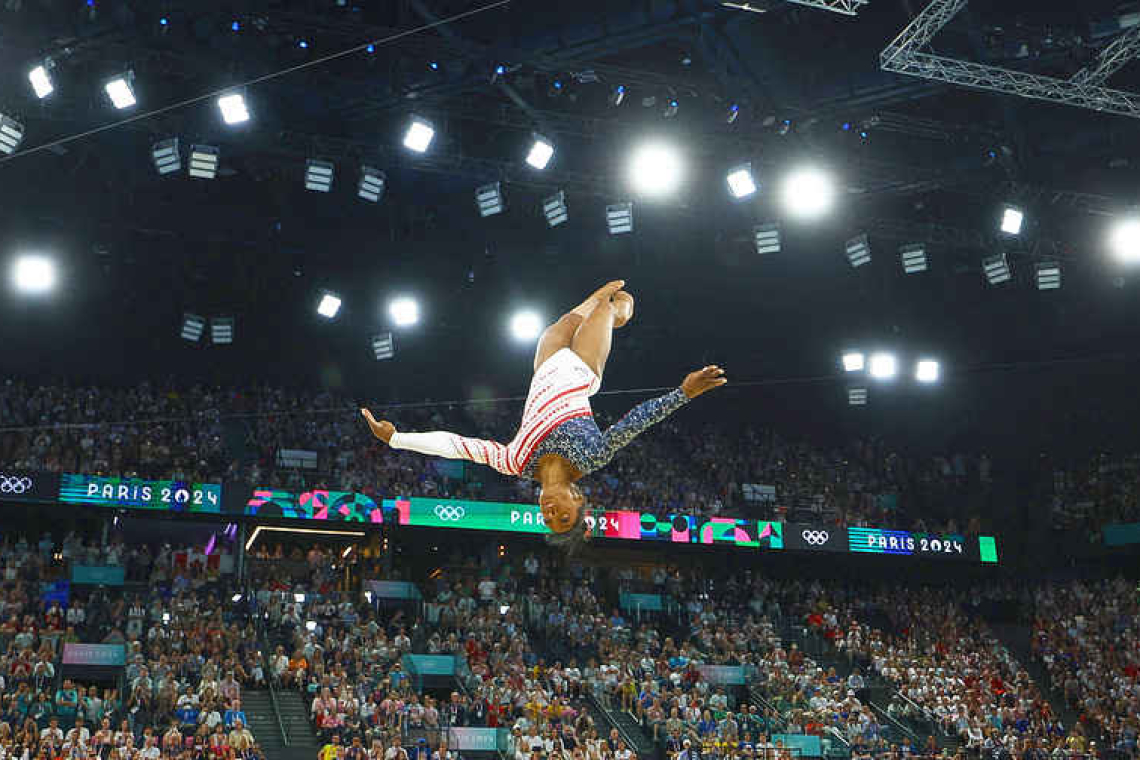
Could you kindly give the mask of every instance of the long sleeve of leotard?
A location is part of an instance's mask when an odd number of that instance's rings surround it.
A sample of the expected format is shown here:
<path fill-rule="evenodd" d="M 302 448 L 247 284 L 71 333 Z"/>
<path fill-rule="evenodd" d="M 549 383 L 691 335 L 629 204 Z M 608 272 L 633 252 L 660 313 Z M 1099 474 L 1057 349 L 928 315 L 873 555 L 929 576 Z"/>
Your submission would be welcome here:
<path fill-rule="evenodd" d="M 627 445 L 636 437 L 647 429 L 665 418 L 691 400 L 678 388 L 668 394 L 645 401 L 632 409 L 616 423 L 607 429 L 602 435 L 601 467 L 608 463 L 619 450 Z"/>
<path fill-rule="evenodd" d="M 490 466 L 500 472 L 511 475 L 518 475 L 508 467 L 507 447 L 497 442 L 464 437 L 447 431 L 431 431 L 416 433 L 394 432 L 388 444 L 393 448 L 413 451 L 424 454 L 451 459 L 463 459 Z"/>

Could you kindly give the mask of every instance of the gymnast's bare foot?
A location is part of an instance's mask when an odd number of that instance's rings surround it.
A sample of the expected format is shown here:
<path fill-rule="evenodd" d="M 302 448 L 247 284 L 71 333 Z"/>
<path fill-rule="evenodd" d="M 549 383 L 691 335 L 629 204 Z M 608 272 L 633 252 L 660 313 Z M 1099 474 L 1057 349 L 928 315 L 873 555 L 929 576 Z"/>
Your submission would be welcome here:
<path fill-rule="evenodd" d="M 634 311 L 634 299 L 632 295 L 623 290 L 614 294 L 612 300 L 614 308 L 614 327 L 617 328 L 623 327 L 632 318 Z"/>
<path fill-rule="evenodd" d="M 580 316 L 584 319 L 588 318 L 593 311 L 597 304 L 609 301 L 615 293 L 621 290 L 625 283 L 625 280 L 616 280 L 608 283 L 597 290 L 571 312 Z"/>
<path fill-rule="evenodd" d="M 367 422 L 374 436 L 388 444 L 396 431 L 393 424 L 387 420 L 376 421 L 371 413 L 368 409 L 361 409 L 361 413 Z"/>

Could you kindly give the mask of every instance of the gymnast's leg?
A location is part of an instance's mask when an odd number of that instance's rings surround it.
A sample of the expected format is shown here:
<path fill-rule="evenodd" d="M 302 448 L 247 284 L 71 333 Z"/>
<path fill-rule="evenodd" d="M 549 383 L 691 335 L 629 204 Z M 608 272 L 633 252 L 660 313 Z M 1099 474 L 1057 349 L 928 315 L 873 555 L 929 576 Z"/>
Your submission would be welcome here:
<path fill-rule="evenodd" d="M 615 280 L 600 288 L 573 310 L 564 315 L 555 323 L 546 328 L 538 343 L 533 367 L 535 371 L 551 356 L 561 349 L 571 347 L 572 340 L 578 329 L 594 310 L 599 303 L 607 302 L 625 285 L 623 280 Z"/>
<path fill-rule="evenodd" d="M 630 294 L 624 291 L 617 291 L 612 298 L 598 304 L 578 328 L 572 339 L 570 347 L 595 373 L 601 381 L 612 343 L 612 330 L 623 325 L 632 317 L 634 300 Z"/>

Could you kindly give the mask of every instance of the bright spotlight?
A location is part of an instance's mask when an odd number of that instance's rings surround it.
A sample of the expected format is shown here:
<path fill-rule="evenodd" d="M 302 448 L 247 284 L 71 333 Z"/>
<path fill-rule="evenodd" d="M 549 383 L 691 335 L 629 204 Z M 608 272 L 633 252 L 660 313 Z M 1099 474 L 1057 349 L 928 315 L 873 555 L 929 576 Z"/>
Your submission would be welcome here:
<path fill-rule="evenodd" d="M 54 262 L 49 258 L 37 255 L 27 255 L 17 258 L 12 269 L 12 281 L 16 291 L 30 295 L 39 295 L 49 292 L 55 287 L 57 275 Z"/>
<path fill-rule="evenodd" d="M 545 169 L 553 155 L 554 151 L 553 144 L 548 140 L 540 135 L 535 134 L 533 138 L 533 142 L 528 155 L 526 159 L 526 163 L 536 169 L 540 170 Z"/>
<path fill-rule="evenodd" d="M 783 203 L 788 212 L 797 218 L 806 220 L 818 218 L 830 210 L 834 202 L 835 190 L 833 181 L 826 173 L 814 168 L 804 168 L 793 171 L 784 181 L 781 194 Z"/>
<path fill-rule="evenodd" d="M 135 105 L 137 100 L 132 88 L 133 72 L 127 72 L 114 78 L 105 84 L 105 91 L 116 109 L 123 109 Z"/>
<path fill-rule="evenodd" d="M 224 122 L 228 125 L 243 123 L 249 120 L 250 116 L 244 97 L 241 93 L 232 93 L 218 98 L 217 103 L 222 115 Z"/>
<path fill-rule="evenodd" d="M 750 164 L 745 164 L 731 170 L 727 176 L 727 182 L 731 193 L 734 198 L 741 198 L 749 196 L 755 193 L 757 188 L 752 173 Z"/>
<path fill-rule="evenodd" d="M 435 133 L 434 127 L 427 121 L 418 117 L 414 117 L 405 134 L 403 142 L 404 146 L 418 153 L 424 153 L 427 149 L 432 141 Z"/>
<path fill-rule="evenodd" d="M 311 632 L 315 630 L 317 626 L 317 622 L 313 620 L 309 620 L 305 622 L 305 627 L 307 631 Z"/>
<path fill-rule="evenodd" d="M 651 143 L 638 148 L 633 155 L 630 166 L 633 186 L 639 193 L 658 196 L 667 194 L 675 190 L 681 180 L 682 170 L 680 158 L 676 150 L 670 146 L 658 143 Z"/>
<path fill-rule="evenodd" d="M 29 71 L 28 77 L 37 98 L 42 99 L 51 94 L 54 90 L 54 86 L 46 64 L 39 64 Z"/>
<path fill-rule="evenodd" d="M 536 339 L 542 331 L 542 321 L 537 313 L 530 311 L 522 311 L 517 313 L 512 317 L 510 325 L 512 334 L 515 339 L 521 342 L 530 342 Z"/>
<path fill-rule="evenodd" d="M 1012 206 L 1006 206 L 1004 209 L 1001 224 L 1001 231 L 1006 234 L 1018 236 L 1022 227 L 1024 216 L 1022 211 Z"/>
<path fill-rule="evenodd" d="M 244 596 L 240 593 L 236 593 L 231 596 L 231 601 L 235 603 L 240 602 Z"/>
<path fill-rule="evenodd" d="M 1110 244 L 1112 251 L 1119 260 L 1126 263 L 1140 263 L 1140 219 L 1132 218 L 1117 222 L 1111 233 Z"/>
<path fill-rule="evenodd" d="M 897 359 L 893 354 L 882 352 L 871 355 L 869 367 L 871 376 L 880 379 L 891 379 L 895 377 L 897 373 Z"/>
<path fill-rule="evenodd" d="M 940 365 L 938 361 L 932 360 L 919 360 L 916 365 L 915 377 L 918 382 L 923 383 L 934 383 L 939 379 L 940 373 Z"/>
<path fill-rule="evenodd" d="M 319 315 L 327 319 L 331 319 L 335 317 L 341 308 L 342 300 L 334 294 L 330 293 L 325 293 L 318 304 L 317 311 Z"/>
<path fill-rule="evenodd" d="M 395 325 L 399 327 L 405 327 L 415 325 L 419 319 L 419 306 L 415 299 L 408 297 L 399 297 L 392 300 L 389 305 L 389 314 Z"/>
<path fill-rule="evenodd" d="M 843 367 L 846 372 L 852 372 L 863 371 L 865 364 L 865 357 L 863 353 L 852 351 L 843 354 L 842 359 Z"/>
<path fill-rule="evenodd" d="M 294 601 L 298 603 L 305 603 L 306 595 L 302 592 L 297 592 L 293 594 L 294 598 Z"/>

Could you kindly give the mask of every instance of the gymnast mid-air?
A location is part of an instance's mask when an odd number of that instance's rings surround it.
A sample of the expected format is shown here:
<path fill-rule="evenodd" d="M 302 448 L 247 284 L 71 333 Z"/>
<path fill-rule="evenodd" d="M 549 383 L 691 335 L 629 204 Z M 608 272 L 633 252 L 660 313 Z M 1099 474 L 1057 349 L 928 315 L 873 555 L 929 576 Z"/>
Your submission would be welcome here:
<path fill-rule="evenodd" d="M 553 532 L 549 540 L 570 550 L 586 537 L 586 499 L 576 481 L 608 464 L 616 453 L 642 432 L 699 395 L 727 383 L 723 370 L 714 364 L 688 374 L 678 389 L 639 404 L 603 433 L 594 421 L 588 398 L 598 392 L 611 345 L 612 329 L 623 327 L 633 317 L 634 298 L 624 290 L 624 279 L 608 283 L 544 331 L 537 348 L 532 379 L 519 431 L 509 444 L 469 438 L 445 431 L 400 433 L 389 420 L 377 421 L 368 409 L 360 410 L 375 436 L 392 447 L 452 459 L 464 459 L 488 465 L 503 474 L 533 478 L 541 484 L 539 502 L 545 525 Z"/>

